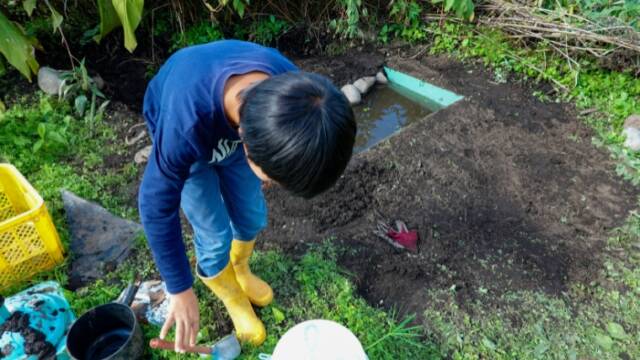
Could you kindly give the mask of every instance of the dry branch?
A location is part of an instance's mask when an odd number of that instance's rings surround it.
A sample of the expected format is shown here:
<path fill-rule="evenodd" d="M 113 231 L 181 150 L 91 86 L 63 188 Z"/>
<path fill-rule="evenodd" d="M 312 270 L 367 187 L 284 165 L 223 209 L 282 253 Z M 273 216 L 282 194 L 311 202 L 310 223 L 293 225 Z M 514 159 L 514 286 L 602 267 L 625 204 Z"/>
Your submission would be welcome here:
<path fill-rule="evenodd" d="M 578 15 L 565 12 L 556 11 L 498 0 L 489 0 L 477 7 L 489 15 L 478 18 L 478 23 L 500 29 L 517 38 L 527 38 L 547 41 L 551 47 L 571 62 L 576 63 L 569 57 L 571 53 L 586 52 L 598 58 L 603 58 L 623 49 L 636 55 L 640 55 L 640 34 L 633 27 L 617 23 L 613 24 L 602 24 Z"/>

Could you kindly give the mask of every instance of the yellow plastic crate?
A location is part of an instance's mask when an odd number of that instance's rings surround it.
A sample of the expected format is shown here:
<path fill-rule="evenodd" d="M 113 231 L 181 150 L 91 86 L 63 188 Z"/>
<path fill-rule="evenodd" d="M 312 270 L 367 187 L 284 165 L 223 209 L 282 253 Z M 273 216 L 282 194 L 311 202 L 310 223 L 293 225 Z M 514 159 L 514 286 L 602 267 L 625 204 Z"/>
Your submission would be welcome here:
<path fill-rule="evenodd" d="M 7 164 L 0 164 L 0 290 L 13 284 L 27 279 L 39 272 L 50 269 L 63 261 L 63 249 L 57 232 L 42 198 L 14 166 Z"/>

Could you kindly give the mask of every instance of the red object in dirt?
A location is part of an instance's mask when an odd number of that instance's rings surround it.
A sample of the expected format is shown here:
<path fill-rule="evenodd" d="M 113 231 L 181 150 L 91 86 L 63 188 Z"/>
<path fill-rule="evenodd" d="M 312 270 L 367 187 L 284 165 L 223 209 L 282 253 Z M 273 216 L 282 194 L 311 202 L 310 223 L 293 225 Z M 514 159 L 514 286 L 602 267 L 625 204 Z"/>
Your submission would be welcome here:
<path fill-rule="evenodd" d="M 377 231 L 375 231 L 376 235 L 382 238 L 396 248 L 406 250 L 413 252 L 418 252 L 417 245 L 419 238 L 417 230 L 409 230 L 404 222 L 398 219 L 395 223 L 396 228 L 394 228 L 381 221 L 378 224 Z"/>
<path fill-rule="evenodd" d="M 417 231 L 413 230 L 408 231 L 404 232 L 399 232 L 392 229 L 386 234 L 389 236 L 396 242 L 401 245 L 405 248 L 413 252 L 417 252 L 417 247 L 418 235 Z"/>

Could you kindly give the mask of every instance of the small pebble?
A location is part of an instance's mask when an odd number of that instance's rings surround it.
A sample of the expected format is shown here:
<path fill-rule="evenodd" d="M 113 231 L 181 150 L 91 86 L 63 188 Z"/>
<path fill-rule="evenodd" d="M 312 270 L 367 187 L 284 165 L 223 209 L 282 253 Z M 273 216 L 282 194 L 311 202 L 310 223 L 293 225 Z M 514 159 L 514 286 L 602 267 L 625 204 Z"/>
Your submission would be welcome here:
<path fill-rule="evenodd" d="M 634 114 L 629 116 L 625 119 L 623 127 L 627 128 L 631 127 L 640 129 L 640 114 Z"/>
<path fill-rule="evenodd" d="M 134 162 L 137 164 L 141 164 L 147 162 L 148 159 L 151 151 L 152 147 L 151 145 L 148 145 L 137 152 L 134 157 Z"/>
<path fill-rule="evenodd" d="M 44 66 L 39 69 L 37 78 L 37 82 L 40 89 L 44 92 L 50 95 L 58 95 L 63 80 L 60 72 L 52 68 Z"/>
<path fill-rule="evenodd" d="M 351 84 L 347 84 L 341 88 L 341 90 L 348 100 L 351 105 L 359 104 L 362 100 L 360 91 L 353 85 Z"/>
<path fill-rule="evenodd" d="M 626 137 L 624 144 L 625 146 L 634 151 L 640 151 L 640 129 L 633 127 L 625 127 L 622 132 Z"/>
<path fill-rule="evenodd" d="M 388 80 L 384 73 L 381 71 L 380 71 L 376 74 L 375 78 L 377 82 L 377 83 L 382 84 L 387 84 L 388 82 Z"/>
<path fill-rule="evenodd" d="M 374 77 L 368 76 L 370 77 L 364 77 L 357 80 L 352 84 L 359 90 L 361 94 L 366 94 L 371 88 L 375 83 L 375 77 Z"/>

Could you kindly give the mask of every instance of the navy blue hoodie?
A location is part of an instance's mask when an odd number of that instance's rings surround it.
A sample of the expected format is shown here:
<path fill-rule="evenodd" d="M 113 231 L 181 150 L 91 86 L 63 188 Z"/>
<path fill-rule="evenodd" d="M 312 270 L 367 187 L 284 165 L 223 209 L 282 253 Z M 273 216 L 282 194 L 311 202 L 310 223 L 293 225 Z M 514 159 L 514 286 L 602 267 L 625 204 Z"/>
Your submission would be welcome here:
<path fill-rule="evenodd" d="M 202 160 L 218 162 L 225 144 L 237 144 L 240 140 L 237 131 L 230 126 L 223 109 L 223 87 L 230 76 L 256 71 L 275 75 L 298 69 L 276 50 L 247 42 L 232 40 L 224 40 L 182 49 L 170 57 L 150 83 L 145 94 L 143 111 L 153 142 L 152 148 L 139 192 L 139 210 L 146 235 L 157 265 L 170 293 L 175 294 L 192 287 L 193 278 L 182 237 L 179 214 L 181 192 L 192 164 Z"/>

